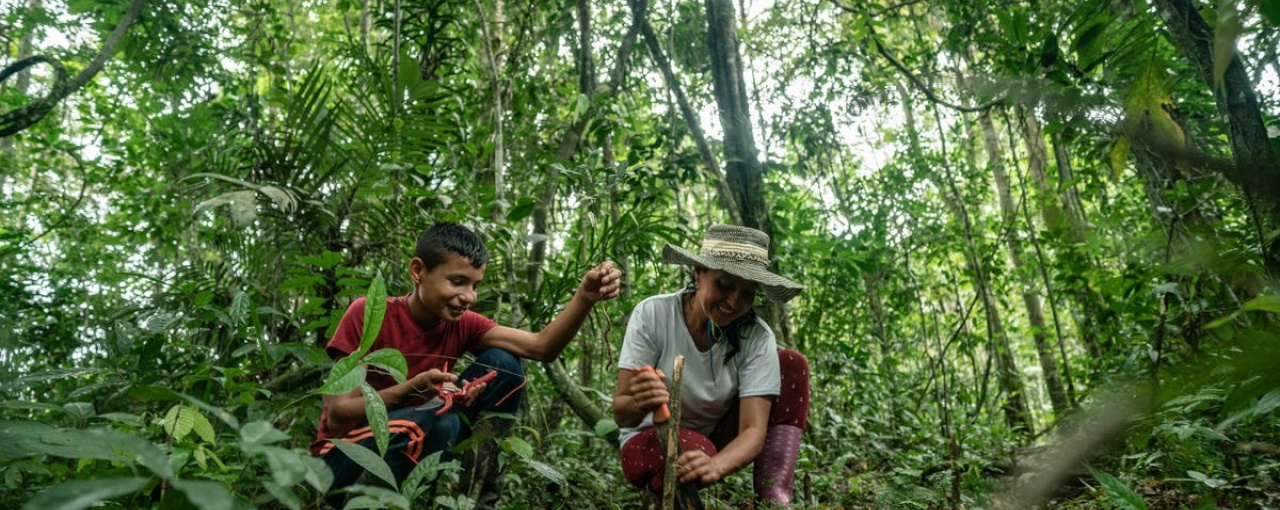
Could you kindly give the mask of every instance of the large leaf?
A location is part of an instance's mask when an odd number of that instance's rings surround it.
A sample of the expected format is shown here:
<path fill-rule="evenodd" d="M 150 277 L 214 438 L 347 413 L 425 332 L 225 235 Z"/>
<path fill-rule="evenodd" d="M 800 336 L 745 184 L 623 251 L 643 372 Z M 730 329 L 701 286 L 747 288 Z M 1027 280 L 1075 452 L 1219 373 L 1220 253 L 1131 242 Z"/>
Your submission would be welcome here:
<path fill-rule="evenodd" d="M 101 502 L 136 492 L 143 488 L 147 483 L 147 479 L 134 477 L 121 477 L 90 480 L 72 480 L 49 488 L 35 495 L 22 506 L 23 510 L 80 510 L 92 507 Z"/>
<path fill-rule="evenodd" d="M 33 422 L 20 422 L 0 421 L 0 459 L 13 459 L 36 455 L 49 455 L 66 458 L 85 459 L 95 459 L 141 465 L 162 478 L 173 479 L 173 471 L 164 452 L 146 439 L 110 429 L 91 429 L 87 430 L 61 429 Z"/>
<path fill-rule="evenodd" d="M 396 486 L 396 480 L 390 468 L 382 458 L 375 452 L 361 445 L 331 438 L 330 441 L 335 447 L 368 472 L 384 481 L 389 485 Z"/>
<path fill-rule="evenodd" d="M 418 463 L 405 479 L 401 486 L 401 494 L 412 500 L 416 500 L 419 495 L 428 488 L 422 485 L 423 480 L 429 480 L 436 479 L 438 473 L 461 469 L 457 461 L 439 462 L 444 452 L 435 452 L 422 459 Z"/>
<path fill-rule="evenodd" d="M 530 459 L 522 459 L 522 461 L 538 473 L 553 483 L 562 485 L 566 483 L 566 480 L 563 474 L 550 465 Z"/>
<path fill-rule="evenodd" d="M 350 499 L 342 509 L 346 510 L 369 509 L 409 510 L 411 506 L 409 500 L 399 493 L 382 487 L 364 486 L 354 486 L 349 488 L 349 492 L 359 495 Z"/>
<path fill-rule="evenodd" d="M 1104 488 L 1113 504 L 1118 508 L 1126 510 L 1147 510 L 1147 506 L 1141 497 L 1125 484 L 1109 474 L 1096 470 L 1091 470 L 1094 477 Z"/>
<path fill-rule="evenodd" d="M 399 383 L 405 383 L 408 368 L 406 359 L 401 351 L 391 348 L 384 348 L 370 353 L 361 360 L 363 363 L 383 369 Z"/>
<path fill-rule="evenodd" d="M 176 441 L 183 439 L 195 426 L 195 412 L 186 406 L 182 405 L 173 405 L 167 413 L 164 419 L 164 428 L 166 433 Z"/>
<path fill-rule="evenodd" d="M 240 435 L 243 442 L 247 444 L 256 445 L 266 445 L 291 439 L 290 436 L 276 429 L 271 423 L 264 421 L 256 421 L 246 424 L 240 431 Z"/>
<path fill-rule="evenodd" d="M 366 382 L 360 385 L 367 420 L 373 434 L 379 455 L 385 457 L 387 451 L 389 440 L 388 413 L 385 404 L 374 388 Z"/>
<path fill-rule="evenodd" d="M 361 363 L 357 355 L 353 353 L 336 362 L 325 383 L 317 392 L 326 395 L 343 395 L 349 393 L 365 381 L 366 377 L 366 368 Z"/>
<path fill-rule="evenodd" d="M 355 354 L 360 357 L 367 353 L 378 336 L 386 310 L 386 295 L 385 282 L 381 274 L 377 274 L 370 284 L 366 296 L 364 314 L 364 326 L 359 349 Z"/>
<path fill-rule="evenodd" d="M 201 510 L 232 510 L 237 506 L 234 498 L 222 484 L 216 482 L 188 480 L 174 480 L 172 486 L 182 492 L 191 503 Z"/>

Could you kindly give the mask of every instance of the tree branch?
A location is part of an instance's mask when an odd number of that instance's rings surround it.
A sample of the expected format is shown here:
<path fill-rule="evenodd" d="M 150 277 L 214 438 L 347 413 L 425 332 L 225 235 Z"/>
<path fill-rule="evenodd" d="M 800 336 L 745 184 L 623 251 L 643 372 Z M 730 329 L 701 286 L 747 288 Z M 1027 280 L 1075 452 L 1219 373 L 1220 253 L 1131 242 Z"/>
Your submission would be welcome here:
<path fill-rule="evenodd" d="M 661 72 L 668 88 L 674 94 L 683 117 L 705 165 L 713 175 L 722 204 L 735 224 L 743 224 L 740 211 L 735 197 L 729 189 L 722 171 L 700 126 L 697 114 L 693 111 L 669 62 L 662 51 L 655 33 L 642 8 L 636 6 L 641 3 L 633 1 L 633 11 L 651 56 Z"/>
<path fill-rule="evenodd" d="M 999 98 L 986 103 L 975 106 L 956 105 L 941 98 L 925 83 L 903 63 L 893 55 L 881 41 L 872 24 L 868 23 L 867 28 L 870 34 L 870 38 L 876 47 L 878 53 L 886 59 L 897 69 L 922 93 L 931 101 L 938 105 L 962 112 L 980 112 L 1005 103 L 1007 98 Z M 829 0 L 832 4 L 844 11 L 853 14 L 866 16 L 870 18 L 890 10 L 908 6 L 918 2 L 920 0 L 913 0 L 892 6 L 874 15 L 845 5 L 838 0 Z"/>

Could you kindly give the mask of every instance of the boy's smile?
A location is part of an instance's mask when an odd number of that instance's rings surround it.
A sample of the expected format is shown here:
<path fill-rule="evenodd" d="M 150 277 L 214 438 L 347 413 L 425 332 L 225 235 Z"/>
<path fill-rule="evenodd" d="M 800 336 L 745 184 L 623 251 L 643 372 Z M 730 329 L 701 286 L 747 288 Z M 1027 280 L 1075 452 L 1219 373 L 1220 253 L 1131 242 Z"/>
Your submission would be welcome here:
<path fill-rule="evenodd" d="M 416 321 L 427 330 L 434 327 L 441 321 L 456 322 L 477 300 L 477 290 L 484 277 L 485 266 L 474 267 L 469 259 L 450 252 L 443 263 L 428 271 L 420 259 L 414 257 L 410 266 L 411 277 L 414 283 L 414 290 L 409 299 L 410 311 Z"/>

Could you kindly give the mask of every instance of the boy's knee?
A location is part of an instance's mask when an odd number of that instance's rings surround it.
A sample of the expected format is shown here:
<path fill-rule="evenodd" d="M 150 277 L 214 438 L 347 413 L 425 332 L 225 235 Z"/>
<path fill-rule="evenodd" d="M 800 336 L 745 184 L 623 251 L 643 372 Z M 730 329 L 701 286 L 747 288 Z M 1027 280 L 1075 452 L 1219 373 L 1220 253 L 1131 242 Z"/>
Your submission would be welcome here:
<path fill-rule="evenodd" d="M 487 368 L 498 370 L 502 374 L 523 378 L 525 374 L 524 373 L 523 365 L 519 358 L 507 351 L 497 348 L 484 350 L 476 357 L 476 362 Z"/>
<path fill-rule="evenodd" d="M 507 351 L 499 349 L 489 349 L 478 353 L 474 364 L 485 371 L 495 370 L 499 373 L 496 379 L 488 384 L 480 402 L 481 408 L 487 411 L 510 413 L 515 412 L 519 409 L 523 396 L 523 390 L 526 380 L 525 372 L 520 358 Z"/>

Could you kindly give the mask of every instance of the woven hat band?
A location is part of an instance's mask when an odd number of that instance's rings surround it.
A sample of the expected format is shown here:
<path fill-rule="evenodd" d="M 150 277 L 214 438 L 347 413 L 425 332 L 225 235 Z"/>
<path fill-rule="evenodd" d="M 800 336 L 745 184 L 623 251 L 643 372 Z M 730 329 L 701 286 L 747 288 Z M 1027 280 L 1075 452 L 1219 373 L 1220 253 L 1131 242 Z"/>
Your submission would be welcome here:
<path fill-rule="evenodd" d="M 704 239 L 700 254 L 707 257 L 738 260 L 754 263 L 762 268 L 768 268 L 768 254 L 766 249 L 756 244 L 722 240 Z"/>

